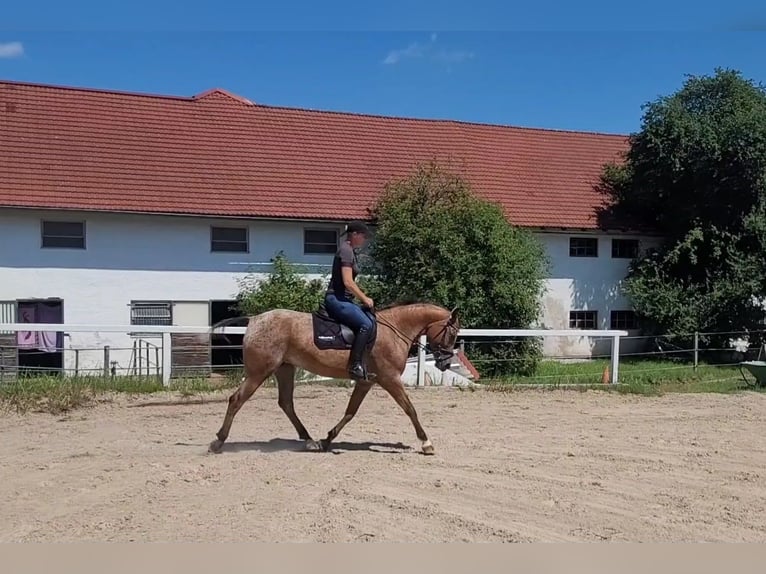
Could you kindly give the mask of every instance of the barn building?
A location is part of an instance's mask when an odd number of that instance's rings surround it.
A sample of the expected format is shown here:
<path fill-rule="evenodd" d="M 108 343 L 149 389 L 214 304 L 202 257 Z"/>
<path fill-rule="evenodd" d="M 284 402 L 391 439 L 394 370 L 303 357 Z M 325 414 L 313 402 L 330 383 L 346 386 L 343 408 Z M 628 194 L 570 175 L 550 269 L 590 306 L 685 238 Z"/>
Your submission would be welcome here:
<path fill-rule="evenodd" d="M 217 88 L 191 97 L 131 93 L 0 80 L 0 323 L 21 322 L 136 325 L 135 333 L 20 334 L 0 334 L 0 345 L 20 347 L 9 360 L 21 365 L 73 369 L 75 358 L 66 348 L 94 349 L 93 365 L 102 359 L 98 349 L 109 344 L 118 369 L 138 365 L 137 349 L 153 349 L 152 337 L 141 333 L 141 324 L 208 325 L 230 315 L 240 276 L 253 269 L 269 272 L 268 262 L 278 250 L 322 274 L 327 270 L 346 220 L 366 217 L 366 210 L 389 179 L 406 175 L 418 161 L 436 159 L 464 172 L 479 195 L 500 203 L 510 222 L 531 229 L 544 243 L 553 261 L 541 326 L 551 328 L 637 328 L 630 304 L 618 291 L 631 257 L 653 239 L 600 226 L 595 212 L 602 200 L 594 188 L 603 163 L 617 159 L 628 143 L 624 136 L 287 108 L 256 103 Z M 589 342 L 547 340 L 546 353 L 565 356 L 591 350 Z M 227 363 L 227 353 L 200 346 L 195 362 Z M 78 368 L 87 369 L 88 359 L 78 353 Z"/>

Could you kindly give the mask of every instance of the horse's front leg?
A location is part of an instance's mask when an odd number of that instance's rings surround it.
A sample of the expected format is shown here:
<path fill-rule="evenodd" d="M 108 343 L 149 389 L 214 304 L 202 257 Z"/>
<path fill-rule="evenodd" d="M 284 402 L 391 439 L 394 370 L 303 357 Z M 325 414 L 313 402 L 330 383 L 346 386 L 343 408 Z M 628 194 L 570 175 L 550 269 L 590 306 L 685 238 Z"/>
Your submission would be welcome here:
<path fill-rule="evenodd" d="M 425 431 L 420 423 L 416 410 L 411 402 L 400 377 L 398 377 L 378 381 L 378 384 L 387 391 L 404 411 L 410 419 L 414 427 L 417 438 L 422 442 L 422 452 L 427 455 L 434 455 L 434 448 Z"/>

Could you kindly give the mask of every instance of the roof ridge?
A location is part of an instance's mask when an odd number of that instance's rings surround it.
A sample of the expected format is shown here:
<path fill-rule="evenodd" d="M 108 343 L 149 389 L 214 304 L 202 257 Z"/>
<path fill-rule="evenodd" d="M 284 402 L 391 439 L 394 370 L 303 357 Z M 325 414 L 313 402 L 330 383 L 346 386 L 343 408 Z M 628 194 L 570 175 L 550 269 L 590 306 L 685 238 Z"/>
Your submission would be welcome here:
<path fill-rule="evenodd" d="M 269 109 L 350 117 L 371 118 L 392 121 L 404 121 L 448 125 L 508 129 L 539 133 L 563 134 L 620 139 L 628 138 L 628 134 L 590 130 L 582 130 L 538 127 L 454 119 L 450 118 L 428 118 L 365 112 L 343 111 L 295 106 L 291 106 L 257 103 L 222 88 L 215 87 L 204 91 L 193 96 L 184 96 L 99 88 L 60 85 L 8 80 L 0 80 L 0 84 L 19 85 L 34 87 L 95 93 L 100 93 L 181 101 L 198 101 L 214 94 L 220 94 L 246 105 Z"/>
<path fill-rule="evenodd" d="M 193 101 L 192 97 L 176 95 L 163 94 L 106 88 L 102 88 L 55 84 L 26 81 L 0 79 L 0 85 L 23 86 L 37 88 L 42 88 L 65 91 L 83 92 L 90 93 L 102 93 L 106 94 L 130 96 L 181 101 Z"/>
<path fill-rule="evenodd" d="M 490 122 L 483 122 L 472 120 L 461 120 L 449 118 L 428 118 L 409 116 L 380 114 L 376 113 L 332 110 L 294 106 L 289 106 L 259 103 L 254 103 L 258 107 L 270 109 L 333 115 L 363 117 L 387 120 L 394 120 L 427 123 L 454 124 L 458 126 L 473 126 L 520 130 L 547 133 L 563 133 L 588 136 L 593 136 L 626 139 L 630 134 L 592 130 L 583 130 L 526 126 L 514 124 L 505 124 Z"/>

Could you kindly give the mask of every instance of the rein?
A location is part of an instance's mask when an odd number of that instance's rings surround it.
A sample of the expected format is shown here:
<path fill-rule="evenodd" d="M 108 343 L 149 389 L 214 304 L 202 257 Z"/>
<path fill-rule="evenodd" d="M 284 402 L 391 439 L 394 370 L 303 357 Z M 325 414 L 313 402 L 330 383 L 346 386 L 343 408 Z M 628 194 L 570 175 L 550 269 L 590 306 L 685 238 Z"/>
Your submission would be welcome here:
<path fill-rule="evenodd" d="M 379 319 L 373 309 L 371 311 L 377 323 L 385 326 L 391 329 L 398 337 L 411 346 L 416 345 L 418 349 L 428 352 L 426 346 L 421 344 L 419 341 L 420 336 L 422 335 L 426 328 L 424 328 L 416 335 L 414 340 L 410 340 L 404 333 L 387 321 Z M 443 332 L 447 329 L 449 323 L 449 319 L 447 319 L 442 329 L 438 332 L 437 337 L 441 336 Z"/>

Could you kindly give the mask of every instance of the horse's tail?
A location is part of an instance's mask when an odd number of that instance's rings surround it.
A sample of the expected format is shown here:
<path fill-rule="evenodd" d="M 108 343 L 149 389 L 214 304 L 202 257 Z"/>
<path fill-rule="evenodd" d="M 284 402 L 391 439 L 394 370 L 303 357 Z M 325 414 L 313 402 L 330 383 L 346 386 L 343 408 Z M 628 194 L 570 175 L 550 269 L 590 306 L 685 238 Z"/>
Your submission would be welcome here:
<path fill-rule="evenodd" d="M 211 326 L 210 330 L 210 334 L 214 334 L 215 330 L 218 328 L 233 325 L 244 320 L 244 324 L 241 326 L 247 326 L 250 318 L 249 316 L 238 316 L 240 317 L 235 317 L 224 319 L 218 322 Z M 221 333 L 220 335 L 230 346 L 233 342 L 228 338 L 226 334 Z"/>
<path fill-rule="evenodd" d="M 233 317 L 221 320 L 211 326 L 211 332 L 218 328 L 232 325 L 239 322 L 244 321 L 244 324 L 241 326 L 247 326 L 248 321 L 249 323 L 250 316 L 240 316 L 238 317 Z"/>

